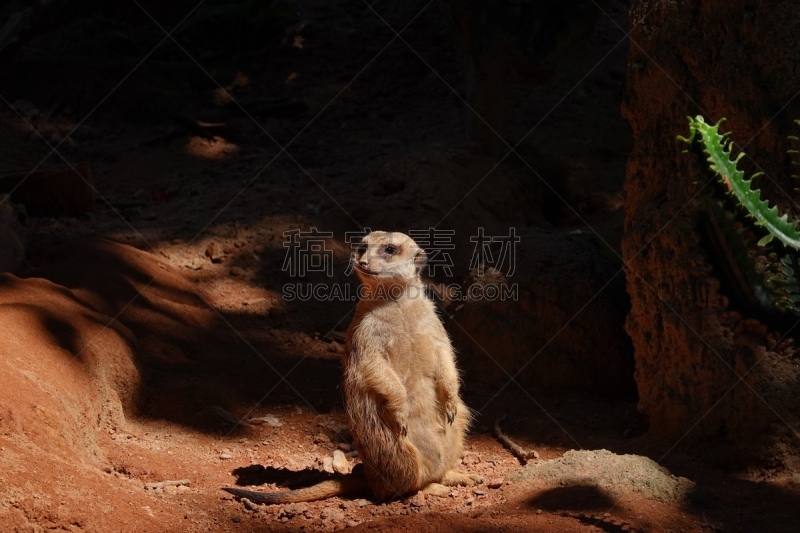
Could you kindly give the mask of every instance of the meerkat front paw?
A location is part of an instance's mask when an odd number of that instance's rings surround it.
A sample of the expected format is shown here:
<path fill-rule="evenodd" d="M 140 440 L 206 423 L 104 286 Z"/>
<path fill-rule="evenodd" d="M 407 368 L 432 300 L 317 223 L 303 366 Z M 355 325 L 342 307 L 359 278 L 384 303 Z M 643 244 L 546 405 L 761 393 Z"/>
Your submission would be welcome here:
<path fill-rule="evenodd" d="M 448 424 L 452 425 L 455 419 L 457 412 L 457 402 L 453 398 L 446 400 L 445 407 L 445 412 Z"/>
<path fill-rule="evenodd" d="M 395 423 L 395 429 L 399 436 L 406 437 L 408 433 L 407 420 L 406 415 L 397 413 Z"/>

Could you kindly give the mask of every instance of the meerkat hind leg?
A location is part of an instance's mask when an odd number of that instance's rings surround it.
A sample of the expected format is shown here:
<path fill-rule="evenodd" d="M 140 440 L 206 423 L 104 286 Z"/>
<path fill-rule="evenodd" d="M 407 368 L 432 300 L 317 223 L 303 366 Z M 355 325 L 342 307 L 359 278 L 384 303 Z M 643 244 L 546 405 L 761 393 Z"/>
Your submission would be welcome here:
<path fill-rule="evenodd" d="M 432 496 L 443 497 L 449 495 L 451 491 L 449 487 L 439 483 L 432 482 L 420 490 L 421 493 Z"/>
<path fill-rule="evenodd" d="M 467 486 L 479 484 L 484 482 L 484 478 L 477 474 L 467 474 L 453 470 L 449 470 L 445 474 L 440 483 L 447 486 L 455 486 L 460 485 Z"/>

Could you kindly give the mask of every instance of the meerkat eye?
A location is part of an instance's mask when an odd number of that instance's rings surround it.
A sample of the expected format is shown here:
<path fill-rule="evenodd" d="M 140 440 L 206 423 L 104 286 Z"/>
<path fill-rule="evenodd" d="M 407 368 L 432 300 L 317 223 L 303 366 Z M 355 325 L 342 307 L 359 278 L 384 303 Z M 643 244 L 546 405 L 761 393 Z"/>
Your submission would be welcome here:
<path fill-rule="evenodd" d="M 384 250 L 388 255 L 394 255 L 398 249 L 393 245 L 390 244 L 386 246 Z"/>
<path fill-rule="evenodd" d="M 355 248 L 355 252 L 359 255 L 363 255 L 367 250 L 367 246 L 365 243 L 361 243 Z"/>

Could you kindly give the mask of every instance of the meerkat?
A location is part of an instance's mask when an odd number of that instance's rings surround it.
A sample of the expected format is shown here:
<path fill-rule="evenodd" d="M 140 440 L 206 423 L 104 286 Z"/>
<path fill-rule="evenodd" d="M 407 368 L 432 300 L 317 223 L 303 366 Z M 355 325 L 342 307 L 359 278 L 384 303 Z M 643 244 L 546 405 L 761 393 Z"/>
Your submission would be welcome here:
<path fill-rule="evenodd" d="M 453 468 L 462 456 L 465 436 L 472 415 L 459 396 L 460 381 L 450 340 L 432 302 L 425 294 L 420 273 L 426 259 L 425 253 L 407 234 L 376 231 L 365 236 L 353 256 L 353 266 L 361 281 L 357 310 L 348 330 L 343 361 L 343 385 L 346 410 L 357 450 L 363 463 L 351 475 L 325 481 L 314 486 L 286 492 L 262 493 L 229 488 L 223 490 L 260 503 L 288 503 L 313 500 L 368 490 L 377 500 L 383 501 L 419 492 L 440 495 L 449 492 L 448 486 L 483 483 L 482 476 L 458 472 Z"/>

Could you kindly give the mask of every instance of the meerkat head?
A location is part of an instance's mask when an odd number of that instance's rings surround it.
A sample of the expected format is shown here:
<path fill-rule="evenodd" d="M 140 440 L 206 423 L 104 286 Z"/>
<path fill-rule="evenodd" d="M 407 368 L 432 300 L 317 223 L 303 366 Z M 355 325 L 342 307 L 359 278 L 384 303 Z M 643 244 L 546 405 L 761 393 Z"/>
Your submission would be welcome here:
<path fill-rule="evenodd" d="M 375 231 L 363 237 L 352 257 L 354 267 L 359 277 L 364 284 L 407 283 L 419 282 L 420 271 L 424 265 L 426 258 L 425 252 L 408 236 L 402 233 L 395 232 Z"/>

